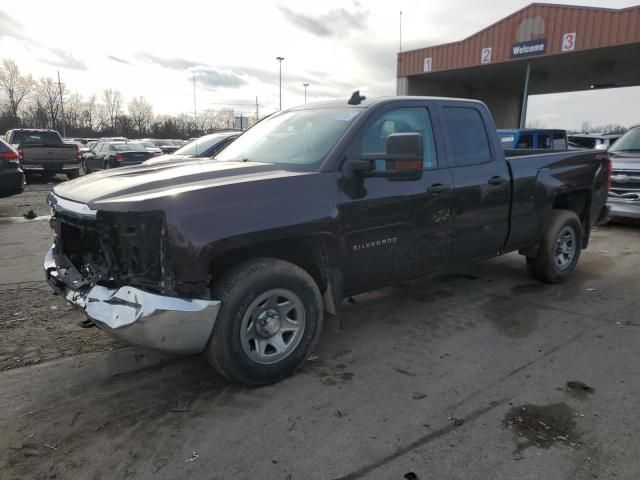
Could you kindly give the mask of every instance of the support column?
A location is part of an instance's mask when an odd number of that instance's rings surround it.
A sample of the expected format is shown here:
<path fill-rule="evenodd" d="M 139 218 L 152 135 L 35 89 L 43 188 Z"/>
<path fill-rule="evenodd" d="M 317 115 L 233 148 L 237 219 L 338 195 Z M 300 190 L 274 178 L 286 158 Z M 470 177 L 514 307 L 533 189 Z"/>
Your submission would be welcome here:
<path fill-rule="evenodd" d="M 526 123 L 528 103 L 529 85 L 531 64 L 527 62 L 525 81 L 521 111 L 520 122 L 520 128 L 522 129 L 526 127 Z"/>

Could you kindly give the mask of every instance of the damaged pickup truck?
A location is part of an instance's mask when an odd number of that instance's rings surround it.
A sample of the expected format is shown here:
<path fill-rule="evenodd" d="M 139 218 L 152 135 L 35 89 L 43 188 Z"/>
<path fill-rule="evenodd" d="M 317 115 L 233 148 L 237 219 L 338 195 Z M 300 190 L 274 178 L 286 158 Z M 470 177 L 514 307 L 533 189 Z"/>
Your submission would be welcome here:
<path fill-rule="evenodd" d="M 283 380 L 302 364 L 320 333 L 325 311 L 335 314 L 344 298 L 411 278 L 437 273 L 470 262 L 518 251 L 526 257 L 526 264 L 534 278 L 551 283 L 563 281 L 575 268 L 582 250 L 588 246 L 591 226 L 605 219 L 611 167 L 605 151 L 566 151 L 505 157 L 488 109 L 478 101 L 419 97 L 396 97 L 367 100 L 356 92 L 351 99 L 306 105 L 275 114 L 254 126 L 213 159 L 128 167 L 98 173 L 58 185 L 49 196 L 54 243 L 43 264 L 48 282 L 55 291 L 83 310 L 96 326 L 128 342 L 173 352 L 204 353 L 213 367 L 232 381 L 253 387 Z"/>

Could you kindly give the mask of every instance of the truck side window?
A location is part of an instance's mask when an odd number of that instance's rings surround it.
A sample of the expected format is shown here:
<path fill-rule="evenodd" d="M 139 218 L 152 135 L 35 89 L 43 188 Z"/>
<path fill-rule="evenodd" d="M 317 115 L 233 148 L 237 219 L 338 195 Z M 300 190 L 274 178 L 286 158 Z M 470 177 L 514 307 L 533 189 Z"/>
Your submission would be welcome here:
<path fill-rule="evenodd" d="M 533 149 L 534 147 L 533 140 L 533 136 L 529 134 L 525 134 L 527 135 L 521 135 L 518 142 L 517 148 L 520 149 Z"/>
<path fill-rule="evenodd" d="M 539 148 L 542 149 L 552 149 L 552 147 L 550 135 L 546 134 L 544 135 L 540 135 L 538 141 L 539 139 Z"/>
<path fill-rule="evenodd" d="M 423 138 L 424 151 L 423 164 L 425 169 L 435 168 L 437 164 L 434 136 L 430 119 L 427 109 L 420 107 L 411 107 L 391 110 L 381 115 L 365 132 L 361 140 L 361 154 L 385 154 L 387 136 L 396 133 L 420 133 Z M 383 161 L 376 161 L 376 170 L 383 170 L 387 164 Z"/>
<path fill-rule="evenodd" d="M 553 149 L 556 150 L 567 150 L 568 146 L 567 145 L 567 140 L 565 135 L 561 133 L 555 133 L 553 136 Z"/>
<path fill-rule="evenodd" d="M 492 158 L 488 135 L 481 114 L 477 109 L 468 107 L 443 107 L 444 120 L 448 133 L 451 137 L 451 142 L 452 150 L 451 155 L 453 167 L 482 164 L 490 162 Z"/>

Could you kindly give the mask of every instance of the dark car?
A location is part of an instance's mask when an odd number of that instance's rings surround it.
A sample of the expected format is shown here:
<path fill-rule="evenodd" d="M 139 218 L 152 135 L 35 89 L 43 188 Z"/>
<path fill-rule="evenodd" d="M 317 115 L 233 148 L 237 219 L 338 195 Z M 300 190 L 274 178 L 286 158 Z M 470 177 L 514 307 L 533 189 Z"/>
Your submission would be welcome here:
<path fill-rule="evenodd" d="M 105 170 L 118 167 L 138 165 L 155 155 L 150 152 L 141 144 L 130 142 L 98 142 L 90 151 L 82 156 L 82 160 L 81 167 L 84 174 L 90 173 L 96 170 Z"/>
<path fill-rule="evenodd" d="M 159 156 L 145 162 L 145 165 L 151 165 L 178 160 L 186 160 L 194 158 L 210 158 L 215 156 L 240 135 L 240 132 L 224 132 L 206 135 L 195 140 L 182 147 L 172 154 Z"/>
<path fill-rule="evenodd" d="M 612 185 L 609 195 L 609 203 L 612 218 L 628 218 L 640 220 L 640 126 L 630 130 L 619 139 L 609 150 L 609 156 L 612 162 L 613 173 L 612 178 Z"/>
<path fill-rule="evenodd" d="M 227 378 L 244 385 L 257 386 L 278 381 L 302 365 L 321 332 L 324 311 L 337 314 L 344 298 L 422 276 L 439 273 L 479 260 L 519 251 L 533 277 L 550 284 L 568 280 L 577 266 L 582 250 L 588 246 L 592 226 L 606 219 L 610 164 L 606 152 L 587 150 L 505 156 L 488 108 L 480 101 L 429 97 L 392 97 L 365 101 L 356 93 L 351 100 L 323 102 L 282 111 L 251 127 L 211 161 L 179 162 L 107 171 L 56 186 L 48 199 L 53 211 L 54 244 L 44 260 L 45 275 L 53 289 L 84 310 L 95 325 L 125 341 L 174 352 L 204 353 L 212 365 Z"/>
<path fill-rule="evenodd" d="M 163 154 L 169 154 L 173 153 L 179 149 L 183 145 L 178 145 L 175 141 L 166 139 L 144 139 L 145 142 L 151 142 L 155 146 L 161 149 Z"/>
<path fill-rule="evenodd" d="M 8 195 L 20 193 L 24 190 L 25 183 L 25 175 L 20 165 L 18 152 L 5 141 L 0 140 L 0 195 Z"/>

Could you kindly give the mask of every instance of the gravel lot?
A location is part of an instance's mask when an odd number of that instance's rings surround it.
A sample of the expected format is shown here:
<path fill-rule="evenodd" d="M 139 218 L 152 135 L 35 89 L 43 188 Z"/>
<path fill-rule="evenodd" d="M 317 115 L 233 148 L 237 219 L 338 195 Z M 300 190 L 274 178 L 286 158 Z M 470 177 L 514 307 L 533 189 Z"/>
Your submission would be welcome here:
<path fill-rule="evenodd" d="M 610 225 L 597 230 L 572 282 L 557 286 L 540 285 L 528 277 L 522 258 L 515 254 L 460 269 L 451 274 L 404 284 L 360 296 L 345 304 L 341 331 L 326 329 L 310 362 L 294 377 L 274 386 L 253 390 L 237 388 L 216 377 L 199 357 L 172 357 L 118 344 L 100 331 L 77 326 L 83 316 L 52 294 L 42 278 L 41 261 L 52 239 L 46 219 L 23 220 L 21 215 L 31 208 L 44 217 L 48 210 L 43 199 L 52 185 L 34 184 L 22 195 L 0 199 L 0 403 L 0 478 L 5 479 L 91 478 L 320 479 L 639 479 L 640 471 L 637 406 L 640 395 L 640 282 L 640 226 Z"/>

